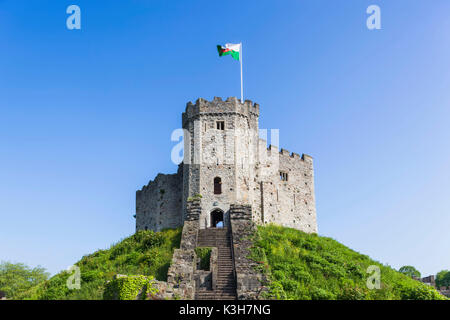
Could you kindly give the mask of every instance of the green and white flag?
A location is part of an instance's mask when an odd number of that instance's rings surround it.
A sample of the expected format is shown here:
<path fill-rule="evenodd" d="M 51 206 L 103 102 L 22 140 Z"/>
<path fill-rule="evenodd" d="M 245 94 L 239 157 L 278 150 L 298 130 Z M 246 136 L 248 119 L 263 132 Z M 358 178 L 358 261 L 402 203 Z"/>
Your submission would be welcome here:
<path fill-rule="evenodd" d="M 242 61 L 242 43 L 236 44 L 227 43 L 225 46 L 217 45 L 218 52 L 220 57 L 227 55 L 231 55 L 233 59 L 238 60 L 240 63 L 241 85 L 241 103 L 244 103 L 243 92 L 243 82 Z"/>
<path fill-rule="evenodd" d="M 231 55 L 233 59 L 240 61 L 241 51 L 241 44 L 234 44 L 228 43 L 224 45 L 226 46 L 217 45 L 219 56 Z"/>

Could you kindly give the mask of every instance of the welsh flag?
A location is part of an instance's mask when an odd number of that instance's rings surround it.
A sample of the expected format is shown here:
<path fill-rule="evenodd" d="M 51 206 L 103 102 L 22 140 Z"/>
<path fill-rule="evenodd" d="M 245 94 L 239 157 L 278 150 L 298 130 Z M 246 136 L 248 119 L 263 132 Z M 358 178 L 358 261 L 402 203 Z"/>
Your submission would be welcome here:
<path fill-rule="evenodd" d="M 218 52 L 220 57 L 227 55 L 231 55 L 233 59 L 240 61 L 241 44 L 234 44 L 228 43 L 224 45 L 226 46 L 217 45 Z"/>

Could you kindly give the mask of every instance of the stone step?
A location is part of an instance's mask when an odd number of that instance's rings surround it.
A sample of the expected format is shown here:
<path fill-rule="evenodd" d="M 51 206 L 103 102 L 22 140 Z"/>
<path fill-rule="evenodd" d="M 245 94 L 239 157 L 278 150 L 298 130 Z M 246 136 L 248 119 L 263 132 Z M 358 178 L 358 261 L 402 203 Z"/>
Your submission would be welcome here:
<path fill-rule="evenodd" d="M 228 234 L 223 234 L 205 233 L 200 233 L 199 232 L 198 237 L 211 238 L 229 239 L 231 239 L 231 236 Z"/>
<path fill-rule="evenodd" d="M 206 297 L 198 296 L 197 295 L 196 300 L 237 300 L 236 296 L 232 295 L 234 296 L 220 296 Z"/>
<path fill-rule="evenodd" d="M 198 234 L 197 245 L 199 247 L 216 247 L 218 250 L 218 271 L 215 290 L 196 290 L 195 299 L 204 300 L 237 300 L 236 283 L 234 273 L 234 265 L 232 257 L 231 236 L 227 229 L 218 229 L 210 228 L 200 230 Z"/>
<path fill-rule="evenodd" d="M 196 296 L 210 297 L 213 296 L 234 296 L 237 294 L 234 292 L 227 292 L 209 291 L 205 292 L 199 291 L 196 294 Z"/>
<path fill-rule="evenodd" d="M 219 278 L 215 281 L 218 283 L 234 283 L 235 280 L 234 277 L 229 277 L 231 278 Z"/>
<path fill-rule="evenodd" d="M 229 235 L 211 234 L 205 234 L 199 233 L 198 236 L 198 238 L 211 239 L 226 239 L 231 240 L 231 236 Z"/>
<path fill-rule="evenodd" d="M 220 249 L 228 249 L 232 247 L 227 242 L 223 241 L 207 240 L 203 240 L 201 239 L 197 241 L 197 246 L 202 246 L 207 245 L 216 247 Z"/>
<path fill-rule="evenodd" d="M 221 241 L 216 241 L 212 240 L 208 241 L 204 240 L 201 240 L 197 241 L 197 246 L 207 246 L 205 247 L 211 246 L 219 248 L 219 250 L 223 248 L 224 249 L 230 250 L 230 246 L 228 244 Z"/>

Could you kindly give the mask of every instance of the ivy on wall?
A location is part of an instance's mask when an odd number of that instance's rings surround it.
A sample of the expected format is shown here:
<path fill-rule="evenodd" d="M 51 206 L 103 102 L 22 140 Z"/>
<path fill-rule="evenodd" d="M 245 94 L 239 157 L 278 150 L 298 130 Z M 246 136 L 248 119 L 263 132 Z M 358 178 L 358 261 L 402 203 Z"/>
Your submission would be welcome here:
<path fill-rule="evenodd" d="M 106 284 L 103 298 L 106 300 L 135 300 L 140 299 L 145 300 L 148 294 L 153 294 L 157 293 L 157 289 L 152 286 L 153 278 L 140 275 L 135 276 L 123 276 L 117 277 L 111 281 Z"/>

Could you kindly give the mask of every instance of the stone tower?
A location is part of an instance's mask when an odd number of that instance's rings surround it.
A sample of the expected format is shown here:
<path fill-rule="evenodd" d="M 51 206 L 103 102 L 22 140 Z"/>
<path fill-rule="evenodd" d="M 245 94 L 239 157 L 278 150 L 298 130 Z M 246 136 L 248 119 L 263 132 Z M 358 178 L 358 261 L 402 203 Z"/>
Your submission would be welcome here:
<path fill-rule="evenodd" d="M 230 98 L 225 101 L 215 97 L 212 103 L 199 98 L 195 104 L 189 103 L 182 117 L 183 127 L 189 135 L 189 139 L 185 139 L 185 146 L 189 159 L 185 159 L 185 163 L 190 162 L 183 166 L 184 201 L 198 194 L 202 195 L 202 212 L 200 218 L 200 228 L 211 226 L 210 213 L 215 211 L 219 219 L 222 214 L 226 225 L 230 203 L 250 203 L 250 184 L 255 178 L 254 161 L 258 146 L 258 128 L 259 106 L 247 100 L 242 104 L 235 98 Z"/>
<path fill-rule="evenodd" d="M 141 190 L 137 191 L 136 204 L 136 230 L 145 229 L 159 230 L 184 225 L 187 203 L 190 198 L 201 197 L 200 229 L 229 224 L 230 205 L 251 205 L 252 220 L 259 224 L 274 223 L 308 232 L 317 232 L 316 211 L 315 207 L 313 162 L 310 156 L 292 153 L 274 146 L 267 147 L 266 141 L 259 138 L 258 118 L 260 110 L 259 105 L 248 100 L 242 103 L 236 97 L 225 100 L 215 97 L 211 102 L 200 98 L 194 104 L 189 102 L 182 116 L 182 125 L 184 132 L 184 161 L 180 165 L 177 173 L 170 175 L 159 175 Z"/>

